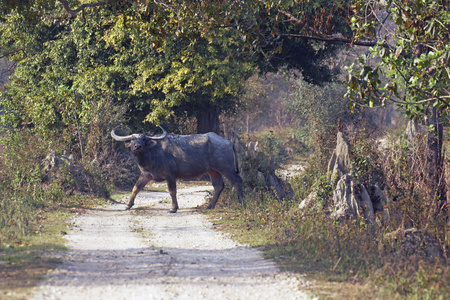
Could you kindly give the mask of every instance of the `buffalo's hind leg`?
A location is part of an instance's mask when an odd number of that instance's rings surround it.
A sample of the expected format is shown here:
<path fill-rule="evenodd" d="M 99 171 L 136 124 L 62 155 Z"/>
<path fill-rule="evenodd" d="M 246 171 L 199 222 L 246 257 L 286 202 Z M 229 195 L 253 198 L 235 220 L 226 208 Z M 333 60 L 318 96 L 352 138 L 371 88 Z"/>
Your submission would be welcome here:
<path fill-rule="evenodd" d="M 150 177 L 148 177 L 142 174 L 138 179 L 136 183 L 133 188 L 132 193 L 129 199 L 126 210 L 128 210 L 134 205 L 134 201 L 136 197 L 136 196 L 145 186 L 152 178 Z"/>
<path fill-rule="evenodd" d="M 210 177 L 212 184 L 214 188 L 214 193 L 213 198 L 207 208 L 211 209 L 215 208 L 215 206 L 220 195 L 224 188 L 224 184 L 222 176 L 220 173 L 214 170 L 209 170 L 208 173 Z"/>
<path fill-rule="evenodd" d="M 228 174 L 224 174 L 224 175 L 232 184 L 236 190 L 238 198 L 239 203 L 242 204 L 244 203 L 243 191 L 242 184 L 242 179 L 237 172 L 231 172 Z"/>
<path fill-rule="evenodd" d="M 169 193 L 172 199 L 172 207 L 170 211 L 169 209 L 169 213 L 176 213 L 179 208 L 177 200 L 177 194 L 176 196 L 177 191 L 176 186 L 176 179 L 167 179 L 167 182 Z"/>

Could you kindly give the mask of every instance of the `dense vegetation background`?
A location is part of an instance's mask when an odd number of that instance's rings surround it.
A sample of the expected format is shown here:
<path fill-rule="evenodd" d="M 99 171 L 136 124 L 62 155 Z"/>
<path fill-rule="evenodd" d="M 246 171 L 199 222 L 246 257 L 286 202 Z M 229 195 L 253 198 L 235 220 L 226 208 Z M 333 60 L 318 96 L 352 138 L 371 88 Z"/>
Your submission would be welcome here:
<path fill-rule="evenodd" d="M 385 296 L 432 298 L 448 296 L 449 269 L 448 265 L 449 241 L 447 184 L 447 119 L 450 96 L 449 6 L 445 1 L 389 1 L 381 4 L 371 1 L 239 1 L 116 1 L 92 3 L 85 1 L 46 0 L 35 2 L 1 0 L 0 43 L 1 106 L 0 178 L 0 248 L 23 244 L 29 237 L 38 234 L 46 214 L 72 207 L 82 207 L 91 197 L 107 197 L 118 189 L 131 189 L 139 172 L 124 146 L 111 140 L 109 133 L 117 124 L 124 124 L 125 131 L 153 133 L 161 123 L 170 132 L 186 134 L 214 131 L 244 146 L 240 154 L 247 195 L 246 207 L 236 207 L 229 192 L 222 203 L 248 232 L 265 234 L 266 239 L 254 243 L 273 247 L 294 261 L 304 259 L 344 280 L 382 286 L 375 292 Z M 388 199 L 389 220 L 375 229 L 362 217 L 336 221 L 329 217 L 332 210 L 332 188 L 327 178 L 328 164 L 339 130 L 350 140 L 353 173 L 359 184 L 376 181 L 382 186 Z M 276 174 L 292 185 L 294 197 L 281 199 L 260 180 L 254 171 Z M 297 205 L 313 192 L 317 194 L 316 205 L 305 213 Z M 287 177 L 280 172 L 291 164 L 302 165 L 301 173 Z M 414 138 L 405 136 L 406 125 L 409 119 L 417 130 Z M 414 237 L 400 236 L 405 229 L 415 229 Z"/>

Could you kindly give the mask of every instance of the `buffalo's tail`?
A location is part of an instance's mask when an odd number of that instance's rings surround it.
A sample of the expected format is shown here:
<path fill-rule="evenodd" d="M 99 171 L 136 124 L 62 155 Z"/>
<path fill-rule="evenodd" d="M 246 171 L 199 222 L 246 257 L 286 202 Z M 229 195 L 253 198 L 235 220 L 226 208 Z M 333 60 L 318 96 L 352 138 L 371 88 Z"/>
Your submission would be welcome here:
<path fill-rule="evenodd" d="M 239 167 L 237 153 L 236 149 L 234 145 L 235 144 L 232 144 L 233 148 L 233 153 L 234 163 L 235 171 L 238 175 L 239 173 Z"/>

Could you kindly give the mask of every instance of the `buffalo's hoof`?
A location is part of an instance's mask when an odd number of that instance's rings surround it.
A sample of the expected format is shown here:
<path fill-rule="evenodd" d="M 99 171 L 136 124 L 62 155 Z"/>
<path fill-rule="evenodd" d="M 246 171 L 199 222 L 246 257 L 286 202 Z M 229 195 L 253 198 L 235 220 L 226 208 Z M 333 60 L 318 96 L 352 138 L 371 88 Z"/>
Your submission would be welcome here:
<path fill-rule="evenodd" d="M 209 204 L 207 207 L 207 209 L 214 209 L 215 207 L 215 205 Z"/>
<path fill-rule="evenodd" d="M 126 210 L 130 210 L 132 206 L 128 206 L 124 209 Z"/>
<path fill-rule="evenodd" d="M 177 211 L 177 209 L 172 209 L 167 212 L 171 213 L 176 213 Z"/>

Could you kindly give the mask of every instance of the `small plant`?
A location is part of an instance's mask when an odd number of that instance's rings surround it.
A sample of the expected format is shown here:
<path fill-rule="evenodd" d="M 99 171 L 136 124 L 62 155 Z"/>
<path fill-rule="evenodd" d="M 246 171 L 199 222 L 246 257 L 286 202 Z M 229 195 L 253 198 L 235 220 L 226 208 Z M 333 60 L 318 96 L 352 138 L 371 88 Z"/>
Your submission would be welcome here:
<path fill-rule="evenodd" d="M 325 174 L 320 176 L 316 179 L 316 180 L 313 185 L 313 189 L 317 196 L 319 204 L 320 207 L 323 208 L 327 207 L 330 197 L 331 199 L 332 193 L 332 189 L 333 191 L 329 178 L 328 173 Z"/>
<path fill-rule="evenodd" d="M 351 147 L 351 159 L 353 168 L 352 173 L 359 183 L 369 187 L 378 184 L 384 184 L 385 181 L 383 172 L 380 165 L 381 158 L 378 149 L 376 149 L 377 143 L 374 139 L 370 138 L 368 134 L 366 134 L 365 129 L 361 129 L 357 134 Z"/>

